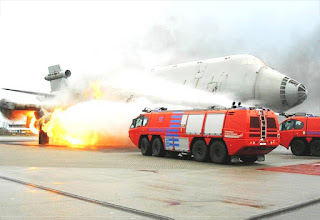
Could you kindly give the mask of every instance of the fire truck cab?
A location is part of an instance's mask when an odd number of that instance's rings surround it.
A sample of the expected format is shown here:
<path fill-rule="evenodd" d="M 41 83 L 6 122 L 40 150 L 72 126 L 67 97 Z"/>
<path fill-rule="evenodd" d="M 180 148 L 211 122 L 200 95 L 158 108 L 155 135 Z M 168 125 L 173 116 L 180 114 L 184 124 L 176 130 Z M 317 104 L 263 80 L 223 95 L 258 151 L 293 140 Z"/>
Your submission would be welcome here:
<path fill-rule="evenodd" d="M 171 111 L 163 110 L 146 112 L 134 119 L 129 130 L 129 136 L 131 140 L 141 151 L 142 155 L 161 157 L 167 154 L 171 156 L 176 156 L 180 153 L 184 155 L 192 155 L 196 161 L 205 161 L 210 158 L 213 163 L 225 163 L 230 161 L 241 160 L 248 163 L 252 163 L 256 161 L 264 161 L 264 155 L 276 148 L 280 142 L 278 121 L 274 112 L 268 109 L 260 109 L 240 107 L 238 108 L 216 110 L 191 110 Z"/>
<path fill-rule="evenodd" d="M 297 156 L 302 156 L 309 155 L 320 156 L 320 117 L 316 117 L 311 114 L 299 113 L 297 114 L 289 115 L 287 119 L 283 121 L 280 125 L 280 144 L 288 149 L 290 147 L 293 154 Z"/>

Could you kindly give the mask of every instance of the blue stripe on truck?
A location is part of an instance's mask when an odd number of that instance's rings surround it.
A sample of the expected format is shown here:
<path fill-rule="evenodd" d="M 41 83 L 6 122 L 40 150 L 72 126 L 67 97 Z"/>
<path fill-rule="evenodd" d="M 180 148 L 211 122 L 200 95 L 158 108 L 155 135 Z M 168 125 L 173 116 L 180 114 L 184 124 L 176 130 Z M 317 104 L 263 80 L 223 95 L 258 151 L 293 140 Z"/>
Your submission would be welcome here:
<path fill-rule="evenodd" d="M 179 142 L 179 139 L 175 138 L 167 138 L 166 141 L 170 141 Z"/>
<path fill-rule="evenodd" d="M 167 132 L 179 132 L 179 129 L 167 129 Z"/>
<path fill-rule="evenodd" d="M 180 125 L 181 121 L 182 120 L 171 120 L 170 123 L 179 123 Z"/>
<path fill-rule="evenodd" d="M 180 135 L 178 134 L 167 133 L 164 135 L 168 136 L 173 137 L 178 137 Z"/>
<path fill-rule="evenodd" d="M 178 144 L 174 143 L 176 144 L 171 143 L 167 143 L 167 146 L 172 146 L 179 147 L 179 144 L 177 143 Z"/>

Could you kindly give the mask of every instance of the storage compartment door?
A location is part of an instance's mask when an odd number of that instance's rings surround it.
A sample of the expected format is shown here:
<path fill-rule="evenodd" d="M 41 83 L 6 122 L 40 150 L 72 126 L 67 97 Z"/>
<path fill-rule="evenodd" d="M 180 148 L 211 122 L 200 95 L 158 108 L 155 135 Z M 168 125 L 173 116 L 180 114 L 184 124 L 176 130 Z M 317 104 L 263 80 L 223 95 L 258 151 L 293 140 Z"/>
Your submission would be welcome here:
<path fill-rule="evenodd" d="M 186 128 L 186 134 L 194 134 L 198 135 L 201 134 L 202 126 L 203 126 L 204 114 L 199 114 L 195 115 L 189 115 Z"/>
<path fill-rule="evenodd" d="M 205 124 L 204 135 L 222 135 L 222 130 L 224 122 L 225 115 L 224 113 L 221 113 L 217 114 L 208 114 L 206 120 Z"/>

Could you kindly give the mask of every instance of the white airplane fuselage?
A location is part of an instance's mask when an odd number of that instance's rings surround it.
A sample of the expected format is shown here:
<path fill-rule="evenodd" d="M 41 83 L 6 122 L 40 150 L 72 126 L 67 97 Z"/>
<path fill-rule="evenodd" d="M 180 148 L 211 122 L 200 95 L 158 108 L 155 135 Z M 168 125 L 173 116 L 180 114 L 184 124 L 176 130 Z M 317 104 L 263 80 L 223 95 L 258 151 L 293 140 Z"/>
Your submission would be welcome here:
<path fill-rule="evenodd" d="M 152 71 L 157 75 L 168 80 L 215 93 L 228 94 L 235 99 L 242 102 L 253 101 L 257 106 L 261 106 L 271 108 L 276 111 L 285 111 L 303 102 L 307 97 L 307 91 L 304 85 L 277 71 L 267 66 L 259 59 L 250 55 L 234 55 L 230 56 L 205 60 L 154 68 Z"/>

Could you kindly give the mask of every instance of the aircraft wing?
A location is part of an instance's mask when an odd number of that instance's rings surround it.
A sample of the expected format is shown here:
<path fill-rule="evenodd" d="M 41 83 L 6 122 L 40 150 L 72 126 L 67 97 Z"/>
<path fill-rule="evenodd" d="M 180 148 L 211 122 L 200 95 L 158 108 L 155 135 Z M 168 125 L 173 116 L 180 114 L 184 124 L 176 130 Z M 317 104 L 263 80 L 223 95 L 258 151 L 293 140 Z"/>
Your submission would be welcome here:
<path fill-rule="evenodd" d="M 10 89 L 6 88 L 1 88 L 4 90 L 12 91 L 17 92 L 29 94 L 42 96 L 49 97 L 54 97 L 54 95 L 50 93 L 44 93 L 36 92 L 21 90 Z"/>
<path fill-rule="evenodd" d="M 5 117 L 10 120 L 18 120 L 22 117 L 21 116 L 25 115 L 24 111 L 25 112 L 31 111 L 38 112 L 42 109 L 41 106 L 34 104 L 24 104 L 12 102 L 5 99 L 1 99 L 0 102 L 0 110 L 4 117 Z"/>

